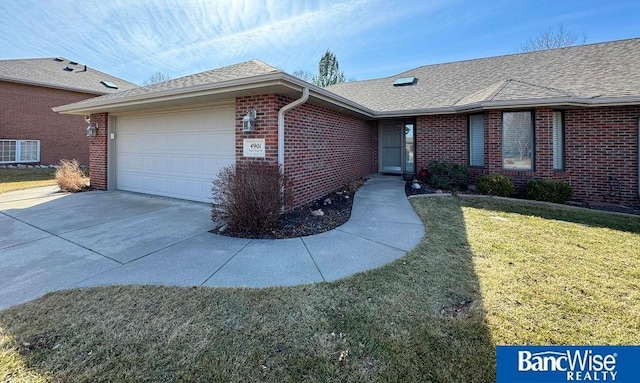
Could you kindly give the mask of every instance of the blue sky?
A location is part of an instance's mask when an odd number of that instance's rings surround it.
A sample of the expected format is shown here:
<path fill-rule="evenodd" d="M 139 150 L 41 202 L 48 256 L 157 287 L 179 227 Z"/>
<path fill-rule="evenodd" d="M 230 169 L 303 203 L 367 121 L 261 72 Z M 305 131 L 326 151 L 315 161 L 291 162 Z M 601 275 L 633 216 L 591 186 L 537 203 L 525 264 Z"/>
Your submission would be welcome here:
<path fill-rule="evenodd" d="M 328 48 L 334 51 L 347 78 L 360 80 L 390 76 L 421 65 L 516 53 L 521 43 L 563 23 L 565 30 L 585 36 L 588 43 L 640 37 L 640 0 L 556 0 L 552 1 L 498 0 L 422 0 L 404 1 L 382 0 L 289 1 L 281 0 L 246 1 L 236 0 L 2 0 L 0 11 L 0 59 L 48 57 L 62 56 L 136 83 L 141 83 L 158 71 L 175 78 L 256 58 L 290 73 L 297 70 L 316 72 L 319 59 Z"/>

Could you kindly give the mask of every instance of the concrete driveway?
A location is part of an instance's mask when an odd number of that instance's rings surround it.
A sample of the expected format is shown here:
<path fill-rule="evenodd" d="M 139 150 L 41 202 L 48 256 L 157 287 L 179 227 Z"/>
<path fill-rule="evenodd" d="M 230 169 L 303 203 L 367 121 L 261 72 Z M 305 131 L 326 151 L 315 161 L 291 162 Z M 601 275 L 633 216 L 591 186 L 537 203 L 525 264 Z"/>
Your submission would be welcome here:
<path fill-rule="evenodd" d="M 255 240 L 225 237 L 207 232 L 213 227 L 208 204 L 123 192 L 92 191 L 74 194 L 60 193 L 55 186 L 0 194 L 0 309 L 36 298 L 48 292 L 69 288 L 116 284 L 154 284 L 188 286 L 261 287 L 331 281 L 365 270 L 381 266 L 402 256 L 419 242 L 424 233 L 424 227 L 404 195 L 404 184 L 396 177 L 374 177 L 356 193 L 351 220 L 336 230 L 308 237 L 278 240 Z"/>

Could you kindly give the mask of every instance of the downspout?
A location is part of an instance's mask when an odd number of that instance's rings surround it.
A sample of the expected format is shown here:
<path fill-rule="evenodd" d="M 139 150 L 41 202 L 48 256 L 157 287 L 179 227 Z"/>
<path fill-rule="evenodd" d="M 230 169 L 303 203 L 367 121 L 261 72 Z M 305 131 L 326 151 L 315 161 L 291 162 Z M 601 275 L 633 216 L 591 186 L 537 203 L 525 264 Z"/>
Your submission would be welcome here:
<path fill-rule="evenodd" d="M 281 108 L 278 113 L 278 164 L 280 167 L 282 173 L 284 173 L 284 153 L 285 145 L 284 147 L 285 120 L 284 118 L 287 111 L 296 107 L 304 103 L 308 100 L 309 96 L 309 88 L 304 86 L 302 96 L 298 99 L 289 104 L 286 105 Z"/>

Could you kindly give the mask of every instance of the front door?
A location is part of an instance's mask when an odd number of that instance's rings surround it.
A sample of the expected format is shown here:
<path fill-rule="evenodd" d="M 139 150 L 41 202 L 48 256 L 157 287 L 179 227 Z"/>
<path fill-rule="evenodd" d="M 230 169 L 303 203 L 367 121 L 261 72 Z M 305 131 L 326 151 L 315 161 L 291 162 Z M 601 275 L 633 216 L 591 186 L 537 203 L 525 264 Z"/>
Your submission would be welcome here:
<path fill-rule="evenodd" d="M 400 173 L 407 172 L 411 173 L 415 172 L 414 157 L 414 125 L 413 121 L 384 121 L 379 123 L 379 151 L 380 155 L 379 162 L 379 171 L 385 173 Z"/>

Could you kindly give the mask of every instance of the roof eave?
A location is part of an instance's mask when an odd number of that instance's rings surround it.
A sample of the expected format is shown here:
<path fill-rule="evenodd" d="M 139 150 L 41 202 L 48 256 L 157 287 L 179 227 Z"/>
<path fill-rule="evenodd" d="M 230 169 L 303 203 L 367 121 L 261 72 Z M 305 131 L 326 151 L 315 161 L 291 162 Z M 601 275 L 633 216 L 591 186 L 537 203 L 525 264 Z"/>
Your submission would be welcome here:
<path fill-rule="evenodd" d="M 64 90 L 96 95 L 99 96 L 109 94 L 108 92 L 99 92 L 94 90 L 90 90 L 85 88 L 81 88 L 71 87 L 54 84 L 44 82 L 22 79 L 15 78 L 3 76 L 0 76 L 0 81 L 4 81 L 23 84 L 44 87 L 48 88 Z"/>
<path fill-rule="evenodd" d="M 576 97 L 564 97 L 542 98 L 511 100 L 488 101 L 458 106 L 455 107 L 457 112 L 464 112 L 497 109 L 502 109 L 546 107 L 590 107 L 635 105 L 640 104 L 640 96 L 620 96 L 618 97 L 590 97 L 586 98 Z"/>
<path fill-rule="evenodd" d="M 348 110 L 371 118 L 375 112 L 354 102 L 283 72 L 276 72 L 215 83 L 211 83 L 182 88 L 177 90 L 172 90 L 150 93 L 146 95 L 136 95 L 114 99 L 100 100 L 93 100 L 84 104 L 70 104 L 51 108 L 56 112 L 66 114 L 76 114 L 83 115 L 134 106 L 151 105 L 155 103 L 214 95 L 262 88 L 277 85 L 283 86 L 301 93 L 304 87 L 309 87 L 313 97 L 335 105 L 339 108 Z"/>
<path fill-rule="evenodd" d="M 379 118 L 410 117 L 425 115 L 431 115 L 482 112 L 486 110 L 546 107 L 584 107 L 617 106 L 636 105 L 640 104 L 640 96 L 622 96 L 620 97 L 604 97 L 584 98 L 568 97 L 552 98 L 541 98 L 521 100 L 512 100 L 486 101 L 456 106 L 452 106 L 391 111 L 381 111 L 375 112 L 374 117 Z"/>
<path fill-rule="evenodd" d="M 65 114 L 85 114 L 95 112 L 100 112 L 118 108 L 136 105 L 150 105 L 159 102 L 175 100 L 181 100 L 203 96 L 212 95 L 228 92 L 246 90 L 260 86 L 277 85 L 277 77 L 273 74 L 267 74 L 220 82 L 213 84 L 210 83 L 177 89 L 162 91 L 141 95 L 139 94 L 115 99 L 99 100 L 91 100 L 91 102 L 78 105 L 77 103 L 54 107 L 53 111 Z"/>

